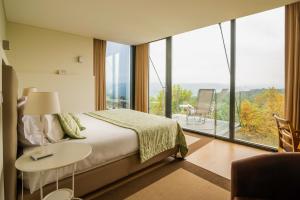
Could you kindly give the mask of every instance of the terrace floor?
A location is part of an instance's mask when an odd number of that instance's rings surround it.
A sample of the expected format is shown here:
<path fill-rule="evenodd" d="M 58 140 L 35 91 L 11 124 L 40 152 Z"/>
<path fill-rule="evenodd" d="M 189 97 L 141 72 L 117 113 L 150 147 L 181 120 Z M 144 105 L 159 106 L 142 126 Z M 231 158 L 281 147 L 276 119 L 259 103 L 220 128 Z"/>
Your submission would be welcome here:
<path fill-rule="evenodd" d="M 172 119 L 178 121 L 181 126 L 186 129 L 193 130 L 214 135 L 216 132 L 216 135 L 226 137 L 230 136 L 229 135 L 229 121 L 217 120 L 216 119 L 216 123 L 214 119 L 206 118 L 205 120 L 205 124 L 204 122 L 199 120 L 199 117 L 189 117 L 187 121 L 186 115 L 182 114 L 173 114 Z M 216 124 L 216 131 L 215 128 L 215 122 Z"/>
<path fill-rule="evenodd" d="M 173 114 L 172 118 L 177 121 L 178 121 L 182 128 L 184 128 L 187 130 L 193 131 L 197 131 L 203 133 L 220 136 L 225 138 L 229 138 L 229 121 L 217 120 L 212 119 L 208 118 L 205 119 L 205 124 L 204 122 L 199 120 L 199 117 L 191 117 L 187 120 L 185 114 Z M 240 123 L 236 123 L 235 126 L 235 138 L 238 140 L 244 141 L 256 144 L 264 145 L 270 147 L 274 147 L 274 148 L 278 147 L 278 139 L 277 135 L 271 134 L 250 133 L 241 131 L 239 124 Z M 215 128 L 215 122 L 216 124 L 216 131 Z"/>

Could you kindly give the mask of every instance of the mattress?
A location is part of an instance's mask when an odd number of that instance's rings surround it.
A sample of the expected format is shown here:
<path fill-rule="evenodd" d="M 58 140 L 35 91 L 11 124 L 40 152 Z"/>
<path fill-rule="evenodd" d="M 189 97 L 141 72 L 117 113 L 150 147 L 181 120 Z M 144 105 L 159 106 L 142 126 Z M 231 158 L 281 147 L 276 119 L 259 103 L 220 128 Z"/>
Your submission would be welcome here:
<path fill-rule="evenodd" d="M 138 153 L 138 136 L 133 130 L 117 126 L 94 118 L 83 114 L 79 114 L 78 116 L 83 125 L 87 128 L 82 132 L 82 136 L 86 136 L 86 139 L 76 140 L 70 140 L 62 141 L 66 143 L 71 142 L 77 142 L 87 143 L 92 146 L 92 152 L 90 156 L 83 160 L 77 163 L 76 174 L 81 173 L 126 157 Z M 24 187 L 30 190 L 31 193 L 39 189 L 39 185 L 40 177 L 39 173 L 24 173 Z M 56 181 L 56 170 L 51 170 L 43 173 L 43 184 L 45 185 Z M 58 172 L 60 179 L 71 176 L 73 166 L 68 166 L 58 170 Z M 24 149 L 24 153 L 29 153 L 34 150 L 34 147 L 28 147 Z"/>

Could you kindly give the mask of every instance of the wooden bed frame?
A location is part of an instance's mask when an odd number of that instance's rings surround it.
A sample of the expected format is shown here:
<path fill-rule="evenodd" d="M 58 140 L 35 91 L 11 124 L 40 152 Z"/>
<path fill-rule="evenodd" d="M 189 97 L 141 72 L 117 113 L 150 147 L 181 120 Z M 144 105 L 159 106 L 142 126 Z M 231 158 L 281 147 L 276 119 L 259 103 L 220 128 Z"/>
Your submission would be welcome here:
<path fill-rule="evenodd" d="M 18 143 L 17 140 L 17 99 L 18 83 L 16 74 L 13 68 L 9 66 L 4 66 L 2 70 L 3 92 L 3 139 L 4 181 L 5 199 L 10 200 L 15 200 L 21 196 L 17 194 L 17 172 L 15 168 L 15 162 L 17 158 Z M 75 196 L 81 197 L 96 191 L 109 184 L 143 169 L 168 157 L 174 155 L 178 152 L 178 147 L 163 152 L 142 164 L 140 162 L 139 154 L 135 154 L 100 167 L 91 170 L 86 172 L 80 173 L 75 176 L 75 182 L 76 192 Z M 29 190 L 24 190 L 24 200 L 36 200 L 40 199 L 39 190 L 30 195 Z M 60 187 L 71 187 L 71 176 L 58 182 Z M 44 186 L 44 195 L 54 190 L 56 187 L 55 183 Z"/>

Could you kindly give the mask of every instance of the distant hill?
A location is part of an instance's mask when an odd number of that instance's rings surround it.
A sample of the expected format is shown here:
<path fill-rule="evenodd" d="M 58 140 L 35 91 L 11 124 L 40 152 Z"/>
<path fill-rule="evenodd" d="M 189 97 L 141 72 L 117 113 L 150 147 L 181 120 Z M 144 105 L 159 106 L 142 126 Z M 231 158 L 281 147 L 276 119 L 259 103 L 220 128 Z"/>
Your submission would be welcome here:
<path fill-rule="evenodd" d="M 178 85 L 180 85 L 185 89 L 191 90 L 193 94 L 193 96 L 197 96 L 198 90 L 201 89 L 216 89 L 218 94 L 219 93 L 223 90 L 229 90 L 229 85 L 222 84 L 202 83 L 197 84 L 191 83 L 182 83 Z M 107 87 L 106 89 L 109 94 L 106 94 L 112 98 L 118 98 L 122 96 L 125 97 L 129 94 L 129 90 L 128 92 L 129 86 L 127 83 L 119 83 L 118 87 L 117 88 L 113 88 L 111 84 L 106 86 Z M 254 86 L 250 87 L 236 88 L 237 93 L 239 91 L 242 96 L 243 97 L 248 96 L 246 97 L 250 98 L 261 92 L 264 89 L 270 88 L 271 87 L 258 86 Z M 158 83 L 150 83 L 149 90 L 149 95 L 152 96 L 156 96 L 162 88 L 160 84 Z M 113 92 L 114 90 L 118 91 L 118 93 L 117 97 L 114 97 Z M 278 89 L 282 92 L 284 92 L 284 90 L 282 89 Z"/>
<path fill-rule="evenodd" d="M 193 94 L 193 96 L 196 96 L 199 89 L 216 89 L 218 93 L 225 89 L 229 89 L 229 83 L 228 85 L 224 84 L 204 83 L 194 84 L 196 83 L 182 83 L 178 84 L 180 85 L 185 89 L 191 90 Z M 251 86 L 247 87 L 237 88 L 236 91 L 247 92 L 249 92 L 254 95 L 258 93 L 263 89 L 266 89 L 272 87 L 270 86 L 262 86 L 256 85 L 258 86 Z M 152 96 L 157 95 L 160 90 L 162 90 L 162 88 L 160 84 L 158 83 L 150 83 L 149 91 L 149 95 Z M 284 90 L 282 89 L 278 89 L 282 91 Z"/>
<path fill-rule="evenodd" d="M 185 89 L 191 90 L 193 94 L 193 95 L 197 95 L 197 93 L 200 88 L 203 89 L 216 89 L 217 91 L 218 92 L 224 89 L 228 89 L 229 88 L 229 84 L 227 87 L 225 84 L 220 84 L 202 83 L 198 84 L 190 83 L 182 83 L 178 85 L 180 85 Z M 156 95 L 162 88 L 160 84 L 158 83 L 150 83 L 150 90 L 149 92 L 150 96 Z"/>

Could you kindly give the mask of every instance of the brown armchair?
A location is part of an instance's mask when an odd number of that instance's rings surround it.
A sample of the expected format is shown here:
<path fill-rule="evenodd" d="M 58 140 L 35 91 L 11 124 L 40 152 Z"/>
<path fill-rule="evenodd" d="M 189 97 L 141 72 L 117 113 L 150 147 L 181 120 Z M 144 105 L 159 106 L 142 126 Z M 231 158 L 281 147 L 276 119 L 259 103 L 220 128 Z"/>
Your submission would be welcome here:
<path fill-rule="evenodd" d="M 300 179 L 300 153 L 271 153 L 269 154 L 261 155 L 232 162 L 231 177 L 231 199 L 234 200 L 267 199 L 280 199 L 287 200 L 300 199 L 300 191 L 299 187 Z"/>

